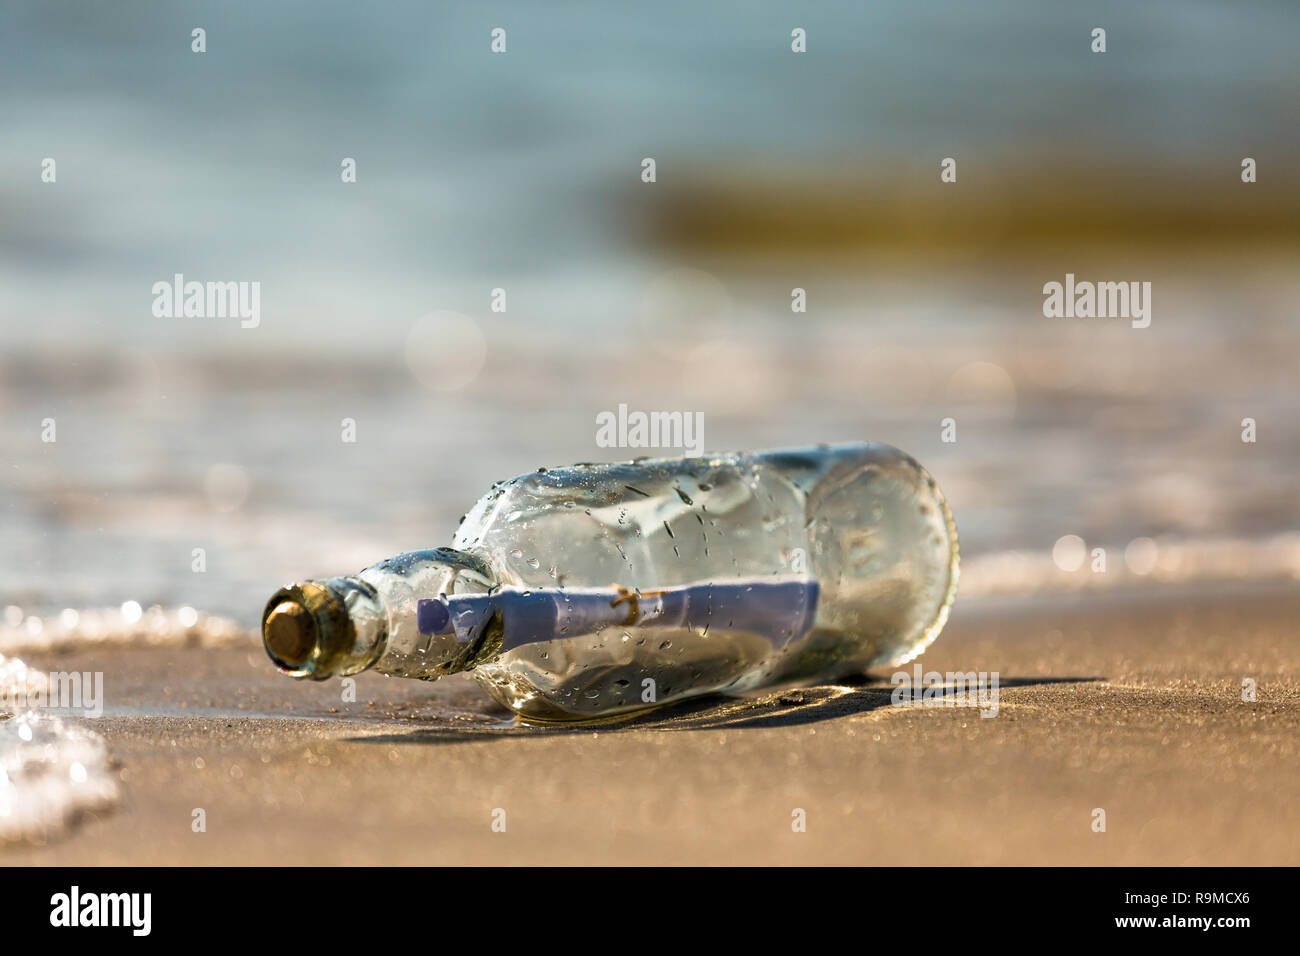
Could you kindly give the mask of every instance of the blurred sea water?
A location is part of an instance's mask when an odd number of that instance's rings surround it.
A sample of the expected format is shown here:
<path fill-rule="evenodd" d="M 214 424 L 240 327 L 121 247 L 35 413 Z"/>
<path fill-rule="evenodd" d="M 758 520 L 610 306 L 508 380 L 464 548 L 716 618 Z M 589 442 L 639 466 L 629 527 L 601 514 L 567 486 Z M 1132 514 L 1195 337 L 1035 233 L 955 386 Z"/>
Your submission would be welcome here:
<path fill-rule="evenodd" d="M 706 448 L 719 451 L 856 439 L 887 441 L 915 454 L 948 493 L 962 535 L 969 594 L 1220 577 L 1295 578 L 1296 485 L 1296 238 L 1271 223 L 1265 240 L 1251 240 L 1252 222 L 1296 200 L 1279 172 L 1299 144 L 1292 4 L 1102 3 L 1085 12 L 1025 4 L 685 4 L 640 7 L 586 3 L 473 5 L 396 3 L 345 12 L 302 3 L 208 7 L 7 5 L 0 40 L 0 426 L 1 602 L 27 617 L 122 604 L 188 606 L 253 626 L 266 596 L 285 580 L 350 571 L 397 552 L 447 543 L 459 517 L 493 481 L 542 466 L 612 457 L 594 444 L 596 414 L 619 407 L 704 412 Z M 1153 324 L 1043 318 L 1041 286 L 1066 275 L 1153 282 Z M 191 279 L 261 282 L 261 323 L 153 317 L 151 285 L 181 272 Z M 961 189 L 1014 222 L 1039 222 L 1021 239 L 945 226 L 942 188 Z M 1219 211 L 1191 237 L 1144 231 L 1151 209 L 1195 209 L 1211 193 Z M 1107 575 L 1058 571 L 1052 544 L 1072 533 L 1111 555 Z M 1092 198 L 1133 228 L 1071 244 L 1070 225 Z M 1122 557 L 1133 541 L 1150 538 L 1164 561 L 1135 574 Z M 1076 197 L 1048 236 L 1042 189 Z M 939 186 L 938 160 L 958 157 L 959 183 Z M 1260 160 L 1260 184 L 1238 182 L 1243 155 Z M 808 29 L 809 54 L 789 53 L 791 27 Z M 1089 53 L 1089 30 L 1107 26 L 1109 52 Z M 507 28 L 508 53 L 489 53 L 489 30 Z M 791 288 L 808 289 L 808 313 L 790 312 Z M 342 158 L 357 158 L 358 183 L 339 182 Z M 58 184 L 40 182 L 39 161 L 57 159 Z M 208 53 L 190 53 L 192 27 L 207 29 Z M 658 182 L 639 181 L 644 156 L 657 159 Z M 508 290 L 508 311 L 490 311 L 492 289 Z M 1245 417 L 1258 421 L 1258 442 L 1240 441 Z M 943 419 L 956 421 L 957 442 L 940 441 Z M 41 441 L 46 418 L 57 422 L 57 442 Z M 1102 171 L 1131 173 L 1114 191 Z"/>

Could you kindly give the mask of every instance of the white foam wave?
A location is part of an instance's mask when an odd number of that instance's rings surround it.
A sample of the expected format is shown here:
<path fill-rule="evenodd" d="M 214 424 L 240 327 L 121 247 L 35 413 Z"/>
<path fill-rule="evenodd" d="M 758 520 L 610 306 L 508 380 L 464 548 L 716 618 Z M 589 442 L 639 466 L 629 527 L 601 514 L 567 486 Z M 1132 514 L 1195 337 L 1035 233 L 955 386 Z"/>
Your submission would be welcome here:
<path fill-rule="evenodd" d="M 34 710 L 18 714 L 0 713 L 0 844 L 22 842 L 44 843 L 64 835 L 88 813 L 108 811 L 121 800 L 121 792 L 104 739 L 80 724 Z M 0 701 L 29 698 L 48 688 L 47 677 L 18 660 L 0 655 Z"/>
<path fill-rule="evenodd" d="M 1156 584 L 1176 584 L 1206 582 L 1283 582 L 1300 580 L 1300 532 L 1287 532 L 1264 538 L 1144 538 L 1106 548 L 1105 572 L 1093 571 L 1092 542 L 1087 543 L 1086 557 L 1076 570 L 1064 570 L 1055 563 L 1052 551 L 1009 551 L 973 556 L 963 561 L 959 597 L 1031 595 L 1058 592 L 1092 591 Z"/>
<path fill-rule="evenodd" d="M 4 621 L 0 625 L 0 652 L 11 654 L 31 654 L 102 646 L 123 647 L 193 647 L 208 648 L 246 644 L 256 640 L 256 635 L 230 618 L 207 614 L 188 607 L 166 609 L 156 605 L 144 610 L 133 602 L 126 602 L 122 607 L 81 610 L 67 609 L 58 614 L 44 616 L 25 613 L 22 608 L 12 605 L 5 608 Z"/>

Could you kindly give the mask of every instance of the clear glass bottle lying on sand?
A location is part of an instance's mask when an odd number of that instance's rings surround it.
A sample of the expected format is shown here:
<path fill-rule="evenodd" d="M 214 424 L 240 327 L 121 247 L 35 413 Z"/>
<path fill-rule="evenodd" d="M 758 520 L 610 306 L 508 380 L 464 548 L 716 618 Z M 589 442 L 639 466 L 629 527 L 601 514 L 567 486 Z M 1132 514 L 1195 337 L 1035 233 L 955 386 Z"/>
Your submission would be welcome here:
<path fill-rule="evenodd" d="M 291 585 L 273 595 L 263 615 L 264 644 L 275 665 L 293 677 L 319 679 L 367 671 L 428 680 L 467 670 L 496 698 L 526 720 L 587 720 L 617 715 L 706 693 L 743 691 L 777 683 L 831 680 L 909 661 L 933 642 L 946 621 L 958 578 L 957 532 L 945 501 L 931 477 L 912 458 L 886 445 L 853 443 L 794 450 L 575 466 L 535 472 L 496 484 L 465 517 L 450 547 L 399 555 L 352 575 Z"/>

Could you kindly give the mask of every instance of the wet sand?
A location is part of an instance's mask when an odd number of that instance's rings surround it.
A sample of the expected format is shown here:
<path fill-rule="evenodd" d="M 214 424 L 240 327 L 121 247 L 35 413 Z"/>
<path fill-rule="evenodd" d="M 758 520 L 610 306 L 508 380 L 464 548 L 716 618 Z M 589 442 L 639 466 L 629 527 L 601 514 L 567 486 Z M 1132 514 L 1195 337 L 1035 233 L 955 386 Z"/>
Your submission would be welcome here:
<path fill-rule="evenodd" d="M 273 672 L 259 647 L 82 651 L 27 658 L 43 670 L 105 670 L 106 715 L 93 722 L 119 762 L 126 797 L 121 806 L 51 845 L 0 848 L 0 864 L 32 864 L 1300 864 L 1300 646 L 1295 633 L 1300 592 L 1237 589 L 1232 595 L 1210 591 L 961 603 L 948 629 L 921 659 L 926 670 L 997 670 L 1001 681 L 999 714 L 982 720 L 976 710 L 891 707 L 887 674 L 858 683 L 695 702 L 618 725 L 561 729 L 517 727 L 466 678 L 432 685 L 361 675 L 355 704 L 339 701 L 340 685 L 295 683 Z M 1257 702 L 1240 700 L 1245 676 L 1258 682 Z M 791 832 L 793 809 L 806 810 L 807 832 Z M 1107 832 L 1092 832 L 1094 807 L 1106 810 Z M 206 812 L 206 833 L 190 829 L 195 807 Z M 505 809 L 506 832 L 492 831 L 494 808 Z"/>

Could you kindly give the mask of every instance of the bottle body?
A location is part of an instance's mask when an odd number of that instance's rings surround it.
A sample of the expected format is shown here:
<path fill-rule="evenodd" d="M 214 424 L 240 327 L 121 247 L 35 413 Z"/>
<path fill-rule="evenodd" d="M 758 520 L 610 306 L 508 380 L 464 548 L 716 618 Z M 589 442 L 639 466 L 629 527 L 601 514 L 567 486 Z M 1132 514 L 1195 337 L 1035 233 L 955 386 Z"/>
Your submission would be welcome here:
<path fill-rule="evenodd" d="M 495 485 L 465 517 L 450 548 L 401 556 L 368 569 L 334 590 L 343 592 L 358 635 L 343 667 L 428 679 L 468 668 L 491 694 L 522 717 L 537 720 L 579 720 L 606 717 L 704 693 L 741 691 L 783 681 L 832 679 L 912 659 L 938 635 L 955 592 L 958 565 L 955 527 L 938 486 L 914 460 L 889 446 L 855 443 L 798 450 L 578 466 L 536 472 Z"/>

